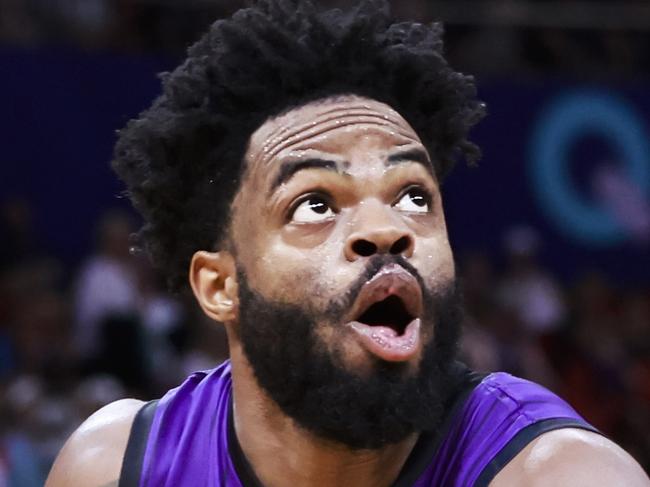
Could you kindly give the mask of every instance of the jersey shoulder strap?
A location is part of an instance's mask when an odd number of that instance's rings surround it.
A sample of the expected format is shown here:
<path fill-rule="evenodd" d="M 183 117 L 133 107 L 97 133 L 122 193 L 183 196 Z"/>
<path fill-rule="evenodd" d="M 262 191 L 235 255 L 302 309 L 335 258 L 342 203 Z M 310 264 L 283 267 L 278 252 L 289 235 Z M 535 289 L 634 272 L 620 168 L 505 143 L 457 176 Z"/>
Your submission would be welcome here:
<path fill-rule="evenodd" d="M 476 481 L 473 487 L 488 487 L 491 482 L 502 469 L 512 460 L 531 442 L 544 433 L 559 429 L 568 428 L 574 428 L 587 430 L 595 433 L 602 434 L 599 430 L 582 420 L 574 418 L 548 418 L 529 425 L 518 432 L 497 454 L 483 469 Z"/>
<path fill-rule="evenodd" d="M 133 422 L 124 456 L 119 480 L 118 487 L 139 487 L 144 455 L 147 447 L 148 437 L 158 404 L 158 400 L 153 400 L 148 402 L 137 412 Z"/>

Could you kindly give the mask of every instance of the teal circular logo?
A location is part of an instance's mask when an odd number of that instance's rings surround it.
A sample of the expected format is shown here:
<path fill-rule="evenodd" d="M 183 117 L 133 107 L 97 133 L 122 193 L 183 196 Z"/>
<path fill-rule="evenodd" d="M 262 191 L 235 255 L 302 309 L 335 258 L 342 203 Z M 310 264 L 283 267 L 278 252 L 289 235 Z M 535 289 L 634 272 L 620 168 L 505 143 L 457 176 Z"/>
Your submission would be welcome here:
<path fill-rule="evenodd" d="M 635 113 L 630 104 L 619 98 L 603 92 L 577 92 L 558 96 L 545 108 L 534 127 L 530 149 L 529 174 L 534 191 L 543 211 L 563 232 L 576 239 L 594 244 L 611 245 L 627 238 L 625 230 L 607 210 L 596 202 L 587 200 L 572 181 L 570 175 L 570 152 L 575 143 L 584 136 L 602 137 L 612 145 L 624 166 L 624 176 L 635 184 L 647 195 L 650 188 L 650 142 L 644 128 L 643 120 Z"/>

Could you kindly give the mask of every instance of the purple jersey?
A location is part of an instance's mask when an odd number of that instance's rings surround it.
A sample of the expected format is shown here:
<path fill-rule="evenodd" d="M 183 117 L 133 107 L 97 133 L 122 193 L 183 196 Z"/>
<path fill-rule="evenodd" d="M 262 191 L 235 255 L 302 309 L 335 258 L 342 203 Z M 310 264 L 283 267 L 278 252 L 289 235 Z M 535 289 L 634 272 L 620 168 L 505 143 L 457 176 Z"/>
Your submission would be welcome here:
<path fill-rule="evenodd" d="M 542 433 L 555 429 L 569 427 L 596 430 L 583 420 L 568 404 L 542 386 L 501 372 L 478 376 L 459 366 L 459 390 L 439 431 L 435 434 L 426 432 L 422 433 L 393 487 L 468 486 L 485 486 L 520 451 L 531 441 Z M 136 416 L 125 455 L 119 487 L 257 487 L 262 486 L 240 449 L 232 424 L 232 390 L 230 361 L 213 370 L 194 373 L 180 386 L 171 390 L 160 400 L 147 403 Z"/>

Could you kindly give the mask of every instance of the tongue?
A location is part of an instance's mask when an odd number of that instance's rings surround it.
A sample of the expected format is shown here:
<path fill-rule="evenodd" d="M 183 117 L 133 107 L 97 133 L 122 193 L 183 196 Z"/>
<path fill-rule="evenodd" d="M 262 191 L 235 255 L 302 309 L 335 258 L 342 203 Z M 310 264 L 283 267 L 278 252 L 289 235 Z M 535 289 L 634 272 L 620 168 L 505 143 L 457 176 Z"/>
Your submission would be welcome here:
<path fill-rule="evenodd" d="M 420 320 L 415 318 L 406 328 L 403 334 L 398 335 L 397 331 L 390 327 L 381 325 L 373 326 L 358 322 L 351 323 L 351 327 L 356 333 L 360 343 L 370 352 L 382 359 L 389 361 L 405 361 L 415 356 L 419 349 L 420 341 Z"/>

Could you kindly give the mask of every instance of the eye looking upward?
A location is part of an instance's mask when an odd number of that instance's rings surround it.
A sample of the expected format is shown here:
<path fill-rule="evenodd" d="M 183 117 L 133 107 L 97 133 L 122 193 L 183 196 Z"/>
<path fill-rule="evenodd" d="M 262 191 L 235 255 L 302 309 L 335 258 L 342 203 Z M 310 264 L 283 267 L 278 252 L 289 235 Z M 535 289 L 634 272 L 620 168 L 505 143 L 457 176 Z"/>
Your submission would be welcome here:
<path fill-rule="evenodd" d="M 394 205 L 394 207 L 403 212 L 416 213 L 428 213 L 431 209 L 431 197 L 428 192 L 421 188 L 415 187 L 411 187 L 404 193 Z"/>
<path fill-rule="evenodd" d="M 300 200 L 291 213 L 290 217 L 290 221 L 296 223 L 319 223 L 328 220 L 334 216 L 334 211 L 327 200 L 322 195 L 312 194 L 306 196 Z"/>

